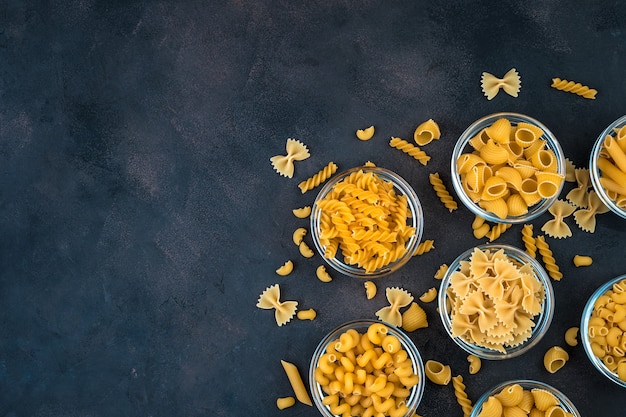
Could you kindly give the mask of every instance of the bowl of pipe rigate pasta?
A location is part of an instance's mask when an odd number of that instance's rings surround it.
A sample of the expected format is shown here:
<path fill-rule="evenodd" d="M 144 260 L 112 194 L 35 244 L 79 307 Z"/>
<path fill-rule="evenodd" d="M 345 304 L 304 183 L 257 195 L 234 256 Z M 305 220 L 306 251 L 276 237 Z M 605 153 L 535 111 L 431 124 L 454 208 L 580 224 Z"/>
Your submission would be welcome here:
<path fill-rule="evenodd" d="M 553 289 L 548 275 L 539 262 L 523 251 L 512 246 L 501 244 L 486 244 L 469 249 L 457 257 L 451 264 L 442 280 L 438 294 L 438 304 L 440 316 L 444 327 L 454 342 L 467 352 L 484 359 L 500 360 L 519 356 L 535 346 L 547 331 L 552 320 L 554 308 L 554 298 Z"/>
<path fill-rule="evenodd" d="M 479 119 L 469 126 L 460 136 L 453 150 L 451 161 L 451 167 L 453 186 L 462 203 L 474 214 L 492 222 L 514 224 L 527 222 L 541 215 L 557 200 L 564 183 L 566 166 L 563 152 L 557 140 L 548 128 L 532 117 L 515 113 L 496 113 Z"/>
<path fill-rule="evenodd" d="M 626 116 L 622 116 L 611 124 L 600 134 L 591 151 L 589 165 L 589 173 L 593 188 L 602 203 L 619 216 L 626 219 Z"/>
<path fill-rule="evenodd" d="M 538 416 L 545 417 L 577 417 L 581 416 L 573 403 L 561 392 L 555 388 L 545 383 L 537 381 L 520 379 L 507 381 L 499 384 L 484 393 L 476 402 L 471 413 L 470 417 Z"/>
<path fill-rule="evenodd" d="M 423 363 L 419 352 L 414 344 L 402 331 L 395 327 L 377 320 L 361 320 L 346 323 L 333 330 L 320 341 L 313 355 L 309 370 L 309 381 L 314 402 L 321 414 L 327 417 L 342 415 L 361 416 L 413 416 L 422 398 L 425 383 Z"/>
<path fill-rule="evenodd" d="M 396 271 L 411 259 L 420 241 L 423 228 L 423 211 L 419 200 L 414 190 L 405 180 L 395 173 L 383 168 L 371 166 L 364 166 L 350 169 L 332 177 L 319 192 L 312 207 L 310 219 L 313 240 L 318 252 L 331 267 L 339 272 L 352 277 L 369 278 L 381 277 Z"/>
<path fill-rule="evenodd" d="M 597 370 L 608 379 L 621 386 L 626 388 L 626 274 L 614 278 L 599 287 L 590 297 L 583 311 L 580 326 L 580 336 L 585 351 L 589 359 Z"/>

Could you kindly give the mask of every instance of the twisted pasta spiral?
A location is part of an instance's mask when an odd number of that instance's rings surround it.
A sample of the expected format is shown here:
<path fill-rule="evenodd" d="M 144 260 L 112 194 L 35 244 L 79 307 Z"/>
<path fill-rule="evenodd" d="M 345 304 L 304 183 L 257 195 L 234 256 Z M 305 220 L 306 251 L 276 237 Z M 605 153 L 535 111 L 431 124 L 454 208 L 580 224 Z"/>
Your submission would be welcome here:
<path fill-rule="evenodd" d="M 551 250 L 543 235 L 536 236 L 535 244 L 541 256 L 549 275 L 552 279 L 556 281 L 560 281 L 564 274 L 561 273 Z"/>
<path fill-rule="evenodd" d="M 400 138 L 392 137 L 389 143 L 390 146 L 399 150 L 411 156 L 417 160 L 423 165 L 426 166 L 430 158 L 427 154 L 418 147 Z"/>
<path fill-rule="evenodd" d="M 527 253 L 534 258 L 536 258 L 536 254 L 537 248 L 535 244 L 535 239 L 533 236 L 533 224 L 525 224 L 522 229 L 522 239 L 524 243 Z"/>
<path fill-rule="evenodd" d="M 454 377 L 453 376 L 452 381 L 455 395 L 458 403 L 462 408 L 464 417 L 468 417 L 471 413 L 473 408 L 472 403 L 469 399 L 465 390 L 466 386 L 463 382 L 463 377 L 460 375 L 458 375 Z"/>
<path fill-rule="evenodd" d="M 415 251 L 414 256 L 421 255 L 434 249 L 434 240 L 425 240 L 418 245 Z"/>
<path fill-rule="evenodd" d="M 591 88 L 580 83 L 576 83 L 572 81 L 564 80 L 557 78 L 553 78 L 551 87 L 552 87 L 558 90 L 569 92 L 576 94 L 588 99 L 595 99 L 595 95 L 597 94 L 597 90 Z"/>
<path fill-rule="evenodd" d="M 511 224 L 497 223 L 497 224 L 493 226 L 486 236 L 488 237 L 490 242 L 491 242 L 499 238 L 503 232 L 504 233 L 507 230 L 512 226 Z"/>
<path fill-rule="evenodd" d="M 311 177 L 306 180 L 301 182 L 298 186 L 303 193 L 316 187 L 321 183 L 327 180 L 331 175 L 335 173 L 337 169 L 337 165 L 333 162 L 329 162 L 326 166 L 317 173 Z"/>
<path fill-rule="evenodd" d="M 429 180 L 435 191 L 437 195 L 446 208 L 451 212 L 457 209 L 457 204 L 446 188 L 438 173 L 433 173 L 429 175 Z"/>

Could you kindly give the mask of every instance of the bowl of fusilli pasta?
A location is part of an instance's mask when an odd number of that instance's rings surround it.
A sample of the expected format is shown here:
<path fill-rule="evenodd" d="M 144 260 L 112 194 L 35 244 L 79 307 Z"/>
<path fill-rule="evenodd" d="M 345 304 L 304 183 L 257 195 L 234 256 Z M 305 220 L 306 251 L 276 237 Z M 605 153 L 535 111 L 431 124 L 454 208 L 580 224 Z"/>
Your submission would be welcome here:
<path fill-rule="evenodd" d="M 497 417 L 514 415 L 519 416 L 545 416 L 564 417 L 568 416 L 575 417 L 582 417 L 574 405 L 564 393 L 549 385 L 540 381 L 519 379 L 503 382 L 495 386 L 486 392 L 477 400 L 469 417 Z"/>
<path fill-rule="evenodd" d="M 383 168 L 371 166 L 364 166 L 350 169 L 332 177 L 320 191 L 312 207 L 310 219 L 312 237 L 317 250 L 327 263 L 338 272 L 352 277 L 369 278 L 380 277 L 396 271 L 410 260 L 414 254 L 421 238 L 423 227 L 423 212 L 418 196 L 408 182 L 395 173 Z"/>
<path fill-rule="evenodd" d="M 622 116 L 611 124 L 600 134 L 591 151 L 589 163 L 589 174 L 593 188 L 604 205 L 619 216 L 626 219 L 626 116 Z M 602 213 L 603 207 L 596 207 Z"/>
<path fill-rule="evenodd" d="M 510 245 L 498 244 L 487 244 L 468 249 L 456 258 L 451 264 L 442 280 L 438 294 L 438 304 L 440 316 L 445 329 L 454 342 L 465 351 L 483 359 L 498 360 L 516 357 L 526 352 L 538 343 L 548 330 L 552 320 L 554 309 L 554 293 L 548 274 L 538 261 L 523 251 Z"/>
<path fill-rule="evenodd" d="M 557 200 L 564 183 L 566 167 L 564 154 L 557 140 L 547 127 L 532 117 L 515 113 L 496 113 L 482 118 L 471 124 L 460 136 L 453 150 L 451 161 L 451 170 L 454 189 L 462 202 L 472 213 L 492 222 L 515 224 L 527 222 L 541 215 Z"/>
<path fill-rule="evenodd" d="M 425 383 L 423 361 L 417 348 L 408 336 L 396 327 L 377 320 L 360 320 L 346 323 L 338 327 L 325 336 L 318 345 L 311 360 L 309 371 L 309 380 L 313 401 L 323 416 L 330 417 L 340 415 L 363 416 L 383 415 L 408 417 L 414 415 L 423 395 Z"/>

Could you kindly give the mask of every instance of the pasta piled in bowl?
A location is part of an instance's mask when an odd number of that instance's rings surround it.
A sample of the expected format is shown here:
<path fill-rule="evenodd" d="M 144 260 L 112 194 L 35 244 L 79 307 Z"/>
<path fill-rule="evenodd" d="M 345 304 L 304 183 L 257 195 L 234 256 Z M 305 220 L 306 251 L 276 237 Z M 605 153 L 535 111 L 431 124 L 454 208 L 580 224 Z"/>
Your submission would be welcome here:
<path fill-rule="evenodd" d="M 320 191 L 314 202 L 310 219 L 313 240 L 318 251 L 329 265 L 338 271 L 348 276 L 364 278 L 376 278 L 396 271 L 412 257 L 420 241 L 423 228 L 423 211 L 416 193 L 408 183 L 394 172 L 378 167 L 364 167 L 350 169 L 334 176 Z"/>
<path fill-rule="evenodd" d="M 557 140 L 547 127 L 535 119 L 525 115 L 514 113 L 496 113 L 477 120 L 462 133 L 455 146 L 451 160 L 451 170 L 454 189 L 465 206 L 474 214 L 493 222 L 514 224 L 527 222 L 541 215 L 557 200 L 564 183 L 565 173 L 565 157 Z"/>
<path fill-rule="evenodd" d="M 626 274 L 614 278 L 597 289 L 588 300 L 582 314 L 580 329 L 580 335 L 585 352 L 596 369 L 607 378 L 626 389 Z"/>
<path fill-rule="evenodd" d="M 512 246 L 500 244 L 486 244 L 469 249 L 456 258 L 450 266 L 441 282 L 438 298 L 439 313 L 444 327 L 454 342 L 467 352 L 483 359 L 505 359 L 519 356 L 537 344 L 547 331 L 552 320 L 554 308 L 554 295 L 548 274 L 536 260 L 523 251 Z"/>
<path fill-rule="evenodd" d="M 591 181 L 594 189 L 601 200 L 610 210 L 619 216 L 626 219 L 626 116 L 622 116 L 607 127 L 600 135 L 592 148 L 589 164 Z"/>
<path fill-rule="evenodd" d="M 469 417 L 529 416 L 580 417 L 581 415 L 572 402 L 562 392 L 547 384 L 538 381 L 521 379 L 507 381 L 497 385 L 483 394 L 477 401 Z"/>
<path fill-rule="evenodd" d="M 359 416 L 364 415 L 413 416 L 422 398 L 425 383 L 423 363 L 419 352 L 414 344 L 402 331 L 395 327 L 376 320 L 363 320 L 345 323 L 329 333 L 318 345 L 313 355 L 309 370 L 309 381 L 312 393 L 313 401 L 323 416 L 330 417 L 341 415 Z"/>

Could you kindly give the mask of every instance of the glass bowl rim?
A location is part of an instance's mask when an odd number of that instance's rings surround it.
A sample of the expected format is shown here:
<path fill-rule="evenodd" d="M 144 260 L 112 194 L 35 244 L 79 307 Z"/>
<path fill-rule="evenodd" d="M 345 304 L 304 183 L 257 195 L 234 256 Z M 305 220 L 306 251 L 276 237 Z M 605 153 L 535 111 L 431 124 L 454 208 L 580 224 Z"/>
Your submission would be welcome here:
<path fill-rule="evenodd" d="M 423 359 L 419 350 L 415 344 L 407 334 L 399 328 L 380 320 L 370 319 L 359 319 L 346 322 L 336 327 L 325 335 L 318 344 L 315 349 L 310 361 L 308 373 L 309 385 L 313 400 L 318 410 L 323 415 L 327 417 L 335 417 L 321 401 L 324 396 L 321 391 L 320 384 L 316 381 L 314 376 L 316 365 L 329 342 L 339 337 L 340 334 L 350 329 L 366 329 L 373 324 L 381 324 L 388 328 L 392 334 L 397 337 L 413 362 L 413 366 L 416 371 L 419 378 L 418 384 L 413 387 L 407 402 L 408 410 L 406 416 L 411 416 L 417 409 L 422 399 L 426 383 Z"/>
<path fill-rule="evenodd" d="M 333 176 L 319 191 L 312 206 L 310 218 L 310 228 L 313 241 L 317 251 L 326 263 L 338 272 L 350 277 L 371 279 L 383 277 L 397 271 L 411 259 L 422 237 L 424 222 L 424 213 L 419 198 L 414 189 L 403 177 L 391 170 L 378 166 L 358 166 L 343 171 Z M 335 184 L 347 177 L 355 171 L 372 172 L 380 176 L 385 180 L 391 181 L 395 189 L 400 191 L 407 196 L 408 209 L 411 213 L 411 226 L 416 228 L 415 232 L 406 245 L 407 251 L 404 255 L 395 261 L 367 274 L 363 268 L 353 266 L 339 260 L 337 256 L 331 259 L 325 257 L 323 249 L 319 241 L 319 225 L 320 217 L 318 213 L 322 210 L 317 207 L 317 202 L 329 193 Z"/>
<path fill-rule="evenodd" d="M 533 124 L 539 127 L 543 130 L 547 145 L 554 152 L 557 157 L 558 173 L 565 175 L 566 166 L 564 153 L 556 137 L 543 123 L 532 117 L 524 114 L 513 112 L 498 112 L 481 117 L 468 126 L 459 137 L 452 152 L 450 167 L 452 178 L 453 187 L 457 195 L 465 207 L 469 209 L 473 214 L 480 216 L 491 222 L 497 223 L 516 224 L 520 224 L 534 219 L 545 213 L 548 209 L 559 197 L 564 185 L 563 180 L 556 194 L 552 197 L 548 199 L 543 199 L 538 203 L 534 205 L 534 209 L 523 215 L 502 219 L 480 207 L 469 198 L 462 187 L 457 169 L 456 162 L 465 149 L 468 145 L 471 138 L 482 129 L 490 125 L 500 118 L 506 118 L 517 123 L 521 121 Z"/>
<path fill-rule="evenodd" d="M 626 274 L 622 274 L 607 281 L 601 285 L 591 294 L 586 303 L 581 316 L 580 329 L 580 338 L 585 352 L 589 360 L 597 371 L 616 384 L 626 389 L 626 381 L 623 381 L 618 378 L 616 373 L 609 370 L 604 364 L 601 359 L 594 355 L 591 349 L 591 344 L 588 335 L 588 322 L 591 316 L 594 306 L 596 300 L 607 291 L 612 288 L 613 284 L 622 280 L 626 280 Z"/>
<path fill-rule="evenodd" d="M 626 115 L 624 115 L 614 121 L 603 130 L 595 141 L 590 154 L 589 161 L 589 171 L 592 184 L 594 190 L 602 202 L 615 214 L 622 218 L 626 219 L 626 209 L 622 209 L 616 205 L 614 201 L 609 197 L 599 180 L 601 176 L 597 163 L 602 146 L 607 135 L 610 135 L 615 127 L 622 125 L 626 125 Z"/>
<path fill-rule="evenodd" d="M 466 352 L 487 360 L 501 360 L 513 358 L 523 354 L 539 343 L 551 325 L 554 312 L 554 292 L 550 278 L 546 271 L 538 261 L 524 251 L 511 245 L 498 243 L 488 243 L 469 248 L 460 254 L 450 265 L 440 284 L 438 295 L 438 305 L 439 315 L 444 328 L 452 340 Z M 453 337 L 451 331 L 451 320 L 446 308 L 447 295 L 446 290 L 449 285 L 451 274 L 457 270 L 461 261 L 468 259 L 476 248 L 483 250 L 488 249 L 504 249 L 507 256 L 511 254 L 531 264 L 536 276 L 544 287 L 545 295 L 542 310 L 534 326 L 530 337 L 520 345 L 511 348 L 511 352 L 503 353 L 466 342 L 459 337 Z"/>

